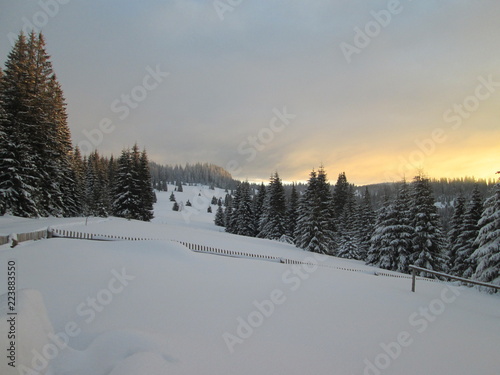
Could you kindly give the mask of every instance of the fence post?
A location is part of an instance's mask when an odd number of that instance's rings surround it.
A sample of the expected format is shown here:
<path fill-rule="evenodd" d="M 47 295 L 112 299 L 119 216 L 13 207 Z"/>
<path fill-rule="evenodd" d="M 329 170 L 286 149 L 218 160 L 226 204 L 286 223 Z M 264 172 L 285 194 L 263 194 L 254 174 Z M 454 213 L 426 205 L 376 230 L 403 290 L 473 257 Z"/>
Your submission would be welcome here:
<path fill-rule="evenodd" d="M 415 292 L 416 276 L 416 270 L 414 269 L 412 269 L 412 292 Z"/>

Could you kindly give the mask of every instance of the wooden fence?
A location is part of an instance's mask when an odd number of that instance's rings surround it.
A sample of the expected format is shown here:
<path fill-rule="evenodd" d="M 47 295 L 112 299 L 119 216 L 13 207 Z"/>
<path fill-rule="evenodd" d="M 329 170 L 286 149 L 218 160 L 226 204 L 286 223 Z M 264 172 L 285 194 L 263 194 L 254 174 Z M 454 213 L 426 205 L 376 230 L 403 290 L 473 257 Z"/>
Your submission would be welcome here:
<path fill-rule="evenodd" d="M 50 229 L 51 235 L 54 237 L 66 238 L 75 239 L 92 240 L 107 241 L 120 240 L 133 241 L 137 241 L 156 240 L 158 239 L 140 237 L 120 236 L 116 235 L 96 234 L 80 232 L 62 229 L 53 228 L 55 229 Z"/>
<path fill-rule="evenodd" d="M 0 236 L 0 245 L 5 245 L 12 241 L 11 247 L 15 247 L 19 243 L 23 242 L 28 241 L 38 240 L 46 238 L 50 238 L 50 232 L 46 229 L 37 231 L 24 233 L 11 234 L 6 236 Z"/>
<path fill-rule="evenodd" d="M 500 290 L 500 286 L 476 281 L 426 269 L 411 265 L 412 275 L 397 274 L 378 271 L 373 272 L 369 270 L 322 264 L 317 262 L 303 261 L 242 251 L 234 251 L 181 241 L 175 241 L 193 251 L 218 255 L 235 257 L 255 259 L 294 265 L 304 265 L 317 266 L 353 272 L 360 272 L 380 276 L 412 279 L 412 292 L 415 292 L 415 284 L 417 279 L 424 281 L 437 282 L 440 280 L 426 278 L 421 276 L 417 276 L 417 271 L 467 283 L 492 288 L 496 290 Z M 86 240 L 111 241 L 121 240 L 130 241 L 141 241 L 160 240 L 152 238 L 111 235 L 86 233 L 63 229 L 51 228 L 43 230 L 7 236 L 0 236 L 0 245 L 7 244 L 12 237 L 12 248 L 21 242 L 56 237 Z"/>
<path fill-rule="evenodd" d="M 9 242 L 9 238 L 10 238 L 7 234 L 7 236 L 2 235 L 1 237 L 0 235 L 0 246 L 8 243 Z"/>
<path fill-rule="evenodd" d="M 416 275 L 417 271 L 434 275 L 449 279 L 460 281 L 470 284 L 477 285 L 485 287 L 492 288 L 496 290 L 500 290 L 500 286 L 498 285 L 490 284 L 473 280 L 455 276 L 423 268 L 412 265 L 408 266 L 412 271 L 412 292 L 415 292 L 416 284 L 416 279 L 417 279 Z"/>

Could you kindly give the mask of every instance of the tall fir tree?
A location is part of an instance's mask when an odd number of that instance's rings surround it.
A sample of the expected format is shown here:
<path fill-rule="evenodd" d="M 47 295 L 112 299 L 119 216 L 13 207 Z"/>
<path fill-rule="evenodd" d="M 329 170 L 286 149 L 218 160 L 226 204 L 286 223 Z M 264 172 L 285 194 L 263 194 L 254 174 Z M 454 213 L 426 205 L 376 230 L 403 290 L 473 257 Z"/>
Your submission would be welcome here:
<path fill-rule="evenodd" d="M 454 250 L 452 261 L 452 267 L 450 272 L 455 275 L 466 278 L 471 278 L 475 271 L 477 265 L 474 258 L 472 256 L 475 250 L 474 242 L 479 234 L 479 228 L 478 223 L 481 217 L 483 206 L 483 202 L 481 194 L 476 184 L 470 201 L 465 210 L 457 237 L 456 237 L 452 251 Z"/>
<path fill-rule="evenodd" d="M 250 186 L 247 180 L 239 184 L 237 192 L 238 199 L 236 200 L 238 203 L 233 214 L 233 218 L 235 223 L 234 226 L 233 233 L 241 235 L 253 237 L 256 231 L 252 200 L 250 190 Z"/>
<path fill-rule="evenodd" d="M 73 172 L 71 168 L 71 142 L 63 93 L 60 85 L 53 71 L 51 61 L 46 51 L 44 35 L 31 32 L 27 39 L 22 33 L 18 38 L 6 62 L 5 78 L 2 83 L 7 121 L 4 129 L 7 137 L 3 141 L 0 157 L 0 178 L 5 182 L 0 185 L 0 190 L 6 210 L 16 215 L 25 216 L 67 216 L 76 214 L 78 210 L 74 189 Z"/>
<path fill-rule="evenodd" d="M 452 273 L 456 272 L 455 263 L 457 255 L 457 251 L 459 247 L 458 238 L 462 229 L 465 213 L 466 206 L 466 202 L 465 198 L 461 192 L 455 201 L 454 206 L 454 212 L 450 224 L 450 228 L 448 236 L 449 248 L 448 256 L 449 260 L 449 268 Z"/>
<path fill-rule="evenodd" d="M 286 233 L 285 224 L 286 202 L 284 187 L 277 171 L 270 177 L 270 182 L 266 194 L 266 199 L 263 208 L 263 212 L 260 223 L 260 231 L 258 237 L 267 239 L 278 240 Z"/>
<path fill-rule="evenodd" d="M 432 190 L 429 179 L 422 175 L 417 175 L 412 183 L 411 208 L 410 208 L 413 221 L 414 234 L 412 244 L 412 253 L 409 260 L 416 266 L 436 271 L 447 271 L 447 257 L 445 253 L 445 244 L 444 237 L 441 230 L 439 217 L 436 208 Z"/>
<path fill-rule="evenodd" d="M 295 230 L 297 223 L 298 217 L 298 213 L 299 197 L 296 189 L 295 184 L 292 184 L 292 188 L 290 194 L 286 211 L 285 234 L 289 237 L 295 242 Z"/>
<path fill-rule="evenodd" d="M 363 194 L 362 200 L 359 206 L 359 223 L 357 224 L 358 230 L 357 237 L 359 240 L 359 254 L 361 260 L 366 260 L 369 248 L 370 248 L 370 240 L 374 230 L 375 220 L 375 213 L 372 206 L 371 197 L 368 187 L 366 187 Z"/>
<path fill-rule="evenodd" d="M 480 228 L 478 236 L 475 241 L 475 246 L 477 247 L 472 256 L 477 265 L 473 278 L 479 281 L 500 285 L 500 182 L 494 186 L 492 195 L 484 202 L 484 209 L 478 224 Z"/>
<path fill-rule="evenodd" d="M 305 250 L 318 253 L 333 255 L 332 243 L 333 241 L 331 199 L 329 185 L 326 180 L 326 174 L 323 169 L 317 173 L 313 170 L 310 174 L 307 187 L 303 195 L 299 200 L 299 214 L 295 232 L 296 246 Z"/>
<path fill-rule="evenodd" d="M 340 218 L 344 209 L 344 207 L 347 202 L 349 198 L 349 184 L 345 172 L 339 173 L 339 175 L 336 183 L 334 187 L 332 203 L 333 211 L 336 219 Z"/>
<path fill-rule="evenodd" d="M 152 182 L 147 153 L 145 149 L 141 152 L 138 168 L 138 175 L 140 195 L 140 208 L 139 219 L 143 221 L 151 221 L 154 216 L 153 207 L 156 197 L 156 196 L 152 187 Z"/>
<path fill-rule="evenodd" d="M 409 187 L 405 179 L 403 180 L 399 189 L 395 204 L 396 218 L 397 218 L 396 225 L 394 229 L 394 235 L 392 244 L 395 249 L 396 257 L 396 266 L 394 270 L 403 273 L 409 273 L 409 267 L 413 250 L 413 245 L 414 229 L 412 225 L 413 218 L 411 215 L 411 199 Z"/>
<path fill-rule="evenodd" d="M 380 266 L 381 258 L 385 256 L 389 258 L 389 263 L 386 259 L 383 264 L 389 264 L 388 267 L 392 268 L 393 262 L 392 252 L 390 246 L 390 238 L 388 241 L 388 229 L 394 216 L 394 205 L 390 200 L 390 198 L 386 191 L 382 205 L 376 213 L 376 220 L 373 233 L 370 239 L 370 247 L 367 254 L 366 264 Z M 388 255 L 385 254 L 390 251 Z"/>
<path fill-rule="evenodd" d="M 344 258 L 358 260 L 363 259 L 360 250 L 360 243 L 361 241 L 359 237 L 360 229 L 358 225 L 360 224 L 360 218 L 359 209 L 356 201 L 353 186 L 349 186 L 347 198 L 339 219 L 339 247 L 337 251 L 337 256 Z"/>
<path fill-rule="evenodd" d="M 266 187 L 263 182 L 262 182 L 259 187 L 257 192 L 254 197 L 254 206 L 253 204 L 254 217 L 255 221 L 254 225 L 256 229 L 255 236 L 257 236 L 259 232 L 261 217 L 262 219 L 264 209 L 264 205 L 266 200 L 266 194 L 267 190 Z"/>
<path fill-rule="evenodd" d="M 37 158 L 36 151 L 32 150 L 30 136 L 38 134 L 35 130 L 36 123 L 32 109 L 35 105 L 32 92 L 33 74 L 32 62 L 29 57 L 28 43 L 24 34 L 21 33 L 9 55 L 5 65 L 6 69 L 2 82 L 2 88 L 4 107 L 8 120 L 4 122 L 3 131 L 5 135 L 1 140 L 0 155 L 0 191 L 3 198 L 4 211 L 17 216 L 34 217 L 39 216 L 38 203 L 40 192 L 38 187 L 41 177 L 37 169 L 36 162 Z"/>
<path fill-rule="evenodd" d="M 220 199 L 218 202 L 218 207 L 215 215 L 214 222 L 216 226 L 224 227 L 225 225 L 225 221 L 224 212 L 222 206 L 222 202 Z"/>

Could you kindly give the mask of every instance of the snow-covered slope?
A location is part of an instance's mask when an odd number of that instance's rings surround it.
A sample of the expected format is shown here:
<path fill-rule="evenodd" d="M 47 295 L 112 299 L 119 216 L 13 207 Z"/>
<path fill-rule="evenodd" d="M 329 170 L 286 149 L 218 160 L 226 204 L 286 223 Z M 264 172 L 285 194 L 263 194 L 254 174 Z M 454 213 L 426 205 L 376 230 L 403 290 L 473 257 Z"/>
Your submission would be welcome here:
<path fill-rule="evenodd" d="M 499 374 L 498 347 L 500 343 L 500 298 L 468 288 L 433 282 L 417 281 L 417 293 L 410 293 L 410 279 L 374 276 L 375 269 L 359 262 L 311 255 L 287 244 L 227 234 L 213 224 L 213 214 L 205 212 L 212 195 L 225 196 L 222 190 L 211 191 L 203 187 L 185 187 L 183 193 L 175 193 L 178 202 L 190 200 L 199 211 L 171 211 L 170 192 L 159 192 L 153 224 L 113 218 L 89 220 L 85 226 L 85 219 L 54 219 L 34 220 L 0 217 L 0 233 L 23 232 L 48 225 L 91 233 L 156 238 L 151 241 L 96 241 L 53 239 L 22 243 L 13 249 L 6 245 L 0 247 L 0 296 L 7 292 L 7 263 L 14 260 L 18 292 L 15 353 L 17 369 L 9 367 L 5 349 L 0 359 L 0 374 L 98 375 L 180 374 Z M 192 252 L 172 239 L 227 249 L 309 261 L 309 265 L 290 265 L 251 259 L 243 259 Z M 7 350 L 9 329 L 6 295 L 0 298 L 0 345 Z M 355 268 L 364 272 L 349 272 L 321 265 Z"/>

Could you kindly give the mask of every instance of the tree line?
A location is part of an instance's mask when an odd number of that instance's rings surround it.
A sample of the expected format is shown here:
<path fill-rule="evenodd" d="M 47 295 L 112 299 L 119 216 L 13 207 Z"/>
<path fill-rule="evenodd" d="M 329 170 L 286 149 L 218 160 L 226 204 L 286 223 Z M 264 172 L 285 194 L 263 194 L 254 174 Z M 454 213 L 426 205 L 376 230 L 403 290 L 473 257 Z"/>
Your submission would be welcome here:
<path fill-rule="evenodd" d="M 25 217 L 55 216 L 62 217 L 87 215 L 102 216 L 112 215 L 149 221 L 152 217 L 152 203 L 154 199 L 146 150 L 140 153 L 136 144 L 131 150 L 124 150 L 117 161 L 100 156 L 97 151 L 83 157 L 77 147 L 73 148 L 70 131 L 67 121 L 66 104 L 62 89 L 53 70 L 43 35 L 32 32 L 27 36 L 21 33 L 8 56 L 4 71 L 0 70 L 0 215 L 9 214 Z"/>
<path fill-rule="evenodd" d="M 410 183 L 403 181 L 397 184 L 397 194 L 393 196 L 386 192 L 382 206 L 375 211 L 372 204 L 372 198 L 367 186 L 361 193 L 348 181 L 344 172 L 339 174 L 336 184 L 332 187 L 328 181 L 324 167 L 312 171 L 304 190 L 299 193 L 294 184 L 287 195 L 277 171 L 272 175 L 269 184 L 254 189 L 248 182 L 239 182 L 234 194 L 227 194 L 224 202 L 220 201 L 215 217 L 215 224 L 224 227 L 227 232 L 236 234 L 290 242 L 307 251 L 363 261 L 385 269 L 408 273 L 411 264 L 421 267 L 487 282 L 500 283 L 500 183 L 493 186 L 492 195 L 484 201 L 479 185 L 475 186 L 470 194 L 462 194 L 453 204 L 455 208 L 449 231 L 444 231 L 436 206 L 431 180 L 422 174 L 415 177 Z"/>

